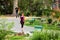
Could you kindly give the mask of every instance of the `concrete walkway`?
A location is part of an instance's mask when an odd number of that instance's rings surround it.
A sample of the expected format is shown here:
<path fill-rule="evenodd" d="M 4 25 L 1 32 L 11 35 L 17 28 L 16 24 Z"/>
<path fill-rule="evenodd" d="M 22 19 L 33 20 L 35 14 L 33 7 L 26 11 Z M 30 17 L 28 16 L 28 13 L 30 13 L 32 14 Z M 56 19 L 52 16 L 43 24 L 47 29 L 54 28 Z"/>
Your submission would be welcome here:
<path fill-rule="evenodd" d="M 13 21 L 14 22 L 14 26 L 11 30 L 18 33 L 22 31 L 21 30 L 20 19 L 15 17 L 7 17 L 8 21 L 11 22 Z M 24 26 L 24 29 L 23 29 L 25 33 L 26 33 L 36 30 L 32 27 L 30 27 Z"/>

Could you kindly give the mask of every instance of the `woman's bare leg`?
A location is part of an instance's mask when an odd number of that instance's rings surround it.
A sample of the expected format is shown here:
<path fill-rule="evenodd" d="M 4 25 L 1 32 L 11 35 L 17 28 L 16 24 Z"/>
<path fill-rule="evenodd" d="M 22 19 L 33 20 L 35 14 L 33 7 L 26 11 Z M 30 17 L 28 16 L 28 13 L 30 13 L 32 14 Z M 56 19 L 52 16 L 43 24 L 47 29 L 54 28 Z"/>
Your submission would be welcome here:
<path fill-rule="evenodd" d="M 23 27 L 23 23 L 21 26 L 22 32 L 23 34 L 24 32 Z"/>

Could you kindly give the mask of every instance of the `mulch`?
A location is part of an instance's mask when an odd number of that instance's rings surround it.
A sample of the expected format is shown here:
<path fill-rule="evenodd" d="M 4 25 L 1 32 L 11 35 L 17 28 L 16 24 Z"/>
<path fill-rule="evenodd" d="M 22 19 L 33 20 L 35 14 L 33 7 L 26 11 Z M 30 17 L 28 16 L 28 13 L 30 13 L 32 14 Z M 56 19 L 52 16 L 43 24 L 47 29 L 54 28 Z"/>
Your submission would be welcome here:
<path fill-rule="evenodd" d="M 21 34 L 21 31 L 20 33 L 16 33 L 15 36 L 18 36 L 16 35 L 20 36 L 25 35 L 23 31 Z"/>

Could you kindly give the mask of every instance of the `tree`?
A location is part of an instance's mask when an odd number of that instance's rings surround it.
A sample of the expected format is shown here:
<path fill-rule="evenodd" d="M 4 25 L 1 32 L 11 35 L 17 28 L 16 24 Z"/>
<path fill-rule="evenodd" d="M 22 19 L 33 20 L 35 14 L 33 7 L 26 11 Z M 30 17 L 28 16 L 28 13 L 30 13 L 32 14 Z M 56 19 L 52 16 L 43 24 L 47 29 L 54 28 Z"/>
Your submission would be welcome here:
<path fill-rule="evenodd" d="M 13 14 L 11 15 L 15 16 L 16 15 L 15 8 L 18 7 L 18 0 L 13 0 Z"/>
<path fill-rule="evenodd" d="M 40 9 L 39 6 L 40 8 L 40 3 L 36 0 L 25 0 L 27 1 L 23 0 L 19 0 L 19 3 L 18 3 L 21 10 L 21 11 L 25 11 L 30 10 L 28 11 L 34 15 L 34 12 L 36 12 Z"/>
<path fill-rule="evenodd" d="M 19 3 L 18 3 L 21 10 L 22 11 L 26 12 L 27 10 L 28 9 L 31 14 L 32 12 L 32 15 L 36 15 L 37 16 L 42 15 L 42 12 L 46 10 L 44 9 L 50 9 L 50 11 L 53 3 L 52 0 L 25 0 L 27 1 L 23 0 L 19 0 Z"/>

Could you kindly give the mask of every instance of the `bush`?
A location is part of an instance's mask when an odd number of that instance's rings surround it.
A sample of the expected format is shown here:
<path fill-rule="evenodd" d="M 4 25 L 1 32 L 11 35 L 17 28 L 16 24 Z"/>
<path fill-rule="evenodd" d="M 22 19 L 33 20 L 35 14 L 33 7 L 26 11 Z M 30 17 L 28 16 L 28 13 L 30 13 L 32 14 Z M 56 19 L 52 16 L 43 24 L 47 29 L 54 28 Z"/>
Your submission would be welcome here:
<path fill-rule="evenodd" d="M 52 23 L 52 19 L 48 19 L 48 23 L 51 24 Z"/>

